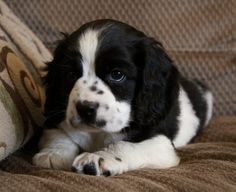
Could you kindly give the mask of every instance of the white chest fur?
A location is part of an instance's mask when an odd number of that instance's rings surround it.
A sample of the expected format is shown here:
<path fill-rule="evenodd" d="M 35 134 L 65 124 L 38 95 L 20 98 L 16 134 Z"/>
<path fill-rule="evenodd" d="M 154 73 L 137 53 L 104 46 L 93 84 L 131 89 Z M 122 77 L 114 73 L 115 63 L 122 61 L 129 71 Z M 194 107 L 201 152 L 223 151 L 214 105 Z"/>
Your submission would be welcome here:
<path fill-rule="evenodd" d="M 78 145 L 83 149 L 88 152 L 93 152 L 101 149 L 108 146 L 110 144 L 115 143 L 122 140 L 126 136 L 120 133 L 116 133 L 96 132 L 89 132 L 81 131 L 75 128 L 71 127 L 66 124 L 66 122 L 62 122 L 59 126 L 71 139 L 72 141 Z"/>

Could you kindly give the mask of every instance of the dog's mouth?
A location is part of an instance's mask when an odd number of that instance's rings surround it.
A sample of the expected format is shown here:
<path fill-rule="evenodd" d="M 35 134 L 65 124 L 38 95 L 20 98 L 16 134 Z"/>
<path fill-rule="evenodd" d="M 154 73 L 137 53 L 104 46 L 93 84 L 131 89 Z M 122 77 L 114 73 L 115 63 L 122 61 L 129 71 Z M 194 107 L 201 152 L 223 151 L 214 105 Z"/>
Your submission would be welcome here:
<path fill-rule="evenodd" d="M 104 120 L 97 120 L 96 122 L 92 123 L 82 121 L 81 119 L 77 117 L 74 117 L 69 120 L 70 125 L 74 128 L 80 129 L 81 131 L 92 132 L 99 132 L 103 131 L 103 127 L 106 125 L 106 121 Z"/>

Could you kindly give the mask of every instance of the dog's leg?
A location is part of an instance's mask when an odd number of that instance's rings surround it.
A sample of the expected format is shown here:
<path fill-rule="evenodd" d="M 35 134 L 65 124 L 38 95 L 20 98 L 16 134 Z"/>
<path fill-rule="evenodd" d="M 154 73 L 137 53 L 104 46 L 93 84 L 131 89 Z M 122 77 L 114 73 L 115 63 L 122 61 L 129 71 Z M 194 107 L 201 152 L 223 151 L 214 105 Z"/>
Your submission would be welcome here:
<path fill-rule="evenodd" d="M 49 130 L 45 130 L 39 144 L 40 150 L 40 152 L 35 155 L 33 159 L 33 163 L 38 166 L 46 168 L 59 169 L 66 170 L 70 170 L 73 161 L 79 151 L 79 148 L 62 130 L 58 129 L 53 129 Z"/>
<path fill-rule="evenodd" d="M 121 141 L 115 144 L 110 145 L 109 147 L 97 152 L 93 153 L 84 153 L 76 157 L 73 163 L 73 168 L 76 172 L 94 175 L 100 176 L 102 175 L 104 176 L 120 174 L 127 171 L 142 168 L 153 168 L 162 169 L 172 167 L 178 165 L 180 161 L 170 140 L 166 136 L 162 135 L 157 136 L 139 143 L 133 143 Z"/>

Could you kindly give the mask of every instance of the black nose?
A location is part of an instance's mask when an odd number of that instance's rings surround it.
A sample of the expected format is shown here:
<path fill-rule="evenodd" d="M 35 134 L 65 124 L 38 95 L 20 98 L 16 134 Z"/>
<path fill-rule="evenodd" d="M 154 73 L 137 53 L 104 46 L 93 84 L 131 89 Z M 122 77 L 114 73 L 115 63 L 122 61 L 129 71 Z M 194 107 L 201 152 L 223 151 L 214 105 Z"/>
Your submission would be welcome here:
<path fill-rule="evenodd" d="M 76 107 L 78 114 L 85 123 L 94 123 L 95 121 L 97 109 L 99 105 L 98 103 L 94 102 L 86 101 L 82 101 L 84 102 L 78 102 L 76 105 Z"/>

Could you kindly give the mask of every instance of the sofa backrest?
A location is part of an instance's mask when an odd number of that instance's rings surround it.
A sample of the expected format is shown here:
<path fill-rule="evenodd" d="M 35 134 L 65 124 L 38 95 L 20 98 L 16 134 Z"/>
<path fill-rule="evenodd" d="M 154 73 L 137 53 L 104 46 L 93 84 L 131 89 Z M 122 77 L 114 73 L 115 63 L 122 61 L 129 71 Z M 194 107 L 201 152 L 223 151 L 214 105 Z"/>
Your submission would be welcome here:
<path fill-rule="evenodd" d="M 212 90 L 215 98 L 215 115 L 236 115 L 236 21 L 236 1 L 232 0 L 206 0 L 202 1 L 190 0 L 90 0 L 44 0 L 40 1 L 36 0 L 4 0 L 11 8 L 43 41 L 48 47 L 53 49 L 57 40 L 61 38 L 60 31 L 67 32 L 71 32 L 76 29 L 82 24 L 92 20 L 104 18 L 110 18 L 117 19 L 130 24 L 145 32 L 148 35 L 154 37 L 163 43 L 164 46 L 179 68 L 185 75 L 205 81 Z"/>

